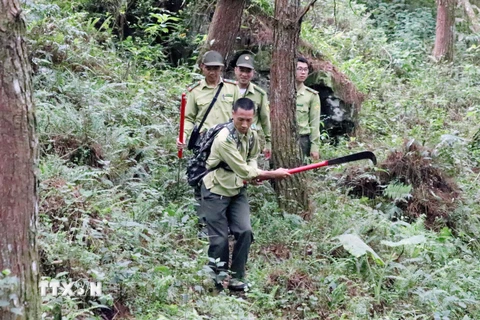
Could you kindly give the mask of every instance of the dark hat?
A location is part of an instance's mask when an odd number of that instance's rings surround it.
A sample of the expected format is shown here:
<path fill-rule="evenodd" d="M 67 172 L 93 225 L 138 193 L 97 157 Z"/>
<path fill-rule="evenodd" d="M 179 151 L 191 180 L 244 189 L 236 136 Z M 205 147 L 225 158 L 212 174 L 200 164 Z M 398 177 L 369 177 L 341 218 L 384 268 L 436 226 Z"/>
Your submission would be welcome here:
<path fill-rule="evenodd" d="M 223 59 L 222 55 L 219 52 L 215 51 L 211 50 L 213 51 L 208 51 L 203 55 L 202 59 L 202 63 L 207 66 L 224 66 Z"/>
<path fill-rule="evenodd" d="M 249 54 L 243 54 L 237 59 L 236 66 L 240 67 L 244 67 L 252 69 L 254 69 L 254 63 L 253 56 Z"/>

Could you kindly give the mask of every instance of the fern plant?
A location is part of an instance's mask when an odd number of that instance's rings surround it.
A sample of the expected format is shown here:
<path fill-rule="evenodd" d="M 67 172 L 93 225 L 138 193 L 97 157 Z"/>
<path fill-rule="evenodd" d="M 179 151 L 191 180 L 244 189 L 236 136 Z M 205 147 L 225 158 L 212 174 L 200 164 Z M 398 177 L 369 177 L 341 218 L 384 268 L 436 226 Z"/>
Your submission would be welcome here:
<path fill-rule="evenodd" d="M 386 188 L 384 190 L 384 195 L 390 198 L 396 202 L 399 201 L 403 202 L 407 202 L 412 196 L 411 192 L 412 190 L 412 186 L 410 185 L 404 184 L 400 182 L 396 182 L 394 183 L 388 184 Z"/>

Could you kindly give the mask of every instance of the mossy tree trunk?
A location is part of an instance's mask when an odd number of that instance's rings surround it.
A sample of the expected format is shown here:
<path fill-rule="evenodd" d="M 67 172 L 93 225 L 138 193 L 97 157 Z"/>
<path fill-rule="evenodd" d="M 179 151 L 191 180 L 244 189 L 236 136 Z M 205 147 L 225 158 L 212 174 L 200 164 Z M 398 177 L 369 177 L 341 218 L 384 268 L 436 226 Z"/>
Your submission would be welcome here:
<path fill-rule="evenodd" d="M 38 292 L 39 264 L 36 249 L 36 199 L 35 152 L 36 148 L 34 110 L 32 101 L 31 70 L 27 54 L 27 47 L 24 39 L 26 28 L 19 0 L 2 0 L 0 4 L 0 153 L 0 270 L 0 280 L 6 277 L 13 283 L 0 297 L 3 307 L 0 307 L 0 320 L 40 319 L 40 298 Z"/>
<path fill-rule="evenodd" d="M 454 53 L 454 32 L 455 14 L 455 10 L 456 0 L 437 0 L 437 9 L 436 30 L 435 43 L 433 51 L 433 55 L 436 61 L 453 61 Z"/>
<path fill-rule="evenodd" d="M 274 37 L 271 72 L 270 98 L 272 133 L 272 161 L 276 167 L 291 168 L 299 166 L 303 163 L 300 155 L 299 138 L 296 122 L 296 100 L 295 81 L 296 55 L 299 38 L 301 21 L 300 16 L 300 0 L 275 0 L 275 7 Z M 287 179 L 275 182 L 274 186 L 281 207 L 288 212 L 310 216 L 309 183 L 305 172 L 293 175 Z"/>
<path fill-rule="evenodd" d="M 221 53 L 227 62 L 230 60 L 230 54 L 233 49 L 241 24 L 243 11 L 245 6 L 246 0 L 219 0 L 218 2 L 209 28 L 207 40 L 207 50 L 215 50 Z"/>

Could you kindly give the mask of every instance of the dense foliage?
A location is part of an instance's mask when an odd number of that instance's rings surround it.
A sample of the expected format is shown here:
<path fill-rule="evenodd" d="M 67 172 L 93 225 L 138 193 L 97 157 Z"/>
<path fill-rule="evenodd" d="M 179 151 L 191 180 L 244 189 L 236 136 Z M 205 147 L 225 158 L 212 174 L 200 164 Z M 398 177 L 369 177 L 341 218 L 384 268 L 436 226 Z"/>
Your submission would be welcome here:
<path fill-rule="evenodd" d="M 34 70 L 34 88 L 40 147 L 39 171 L 40 187 L 39 201 L 42 274 L 45 278 L 102 281 L 103 296 L 93 299 L 87 296 L 45 296 L 43 310 L 45 319 L 236 319 L 480 319 L 480 272 L 480 225 L 479 184 L 480 142 L 473 139 L 480 119 L 480 47 L 474 34 L 457 39 L 455 62 L 435 65 L 428 57 L 434 40 L 435 1 L 379 1 L 319 0 L 303 23 L 302 36 L 347 75 L 368 98 L 362 106 L 358 136 L 344 139 L 335 147 L 324 143 L 320 154 L 326 159 L 366 149 L 373 150 L 383 165 L 373 170 L 366 164 L 331 167 L 313 173 L 315 213 L 309 222 L 279 210 L 269 185 L 250 189 L 255 237 L 247 274 L 252 287 L 244 296 L 213 292 L 206 251 L 209 243 L 197 238 L 193 195 L 184 178 L 185 162 L 176 158 L 175 137 L 178 127 L 179 98 L 185 87 L 198 77 L 193 49 L 182 65 L 172 68 L 167 48 L 187 37 L 189 44 L 204 37 L 188 30 L 201 7 L 206 13 L 207 3 L 193 2 L 179 14 L 152 8 L 154 1 L 138 1 L 134 9 L 128 1 L 27 1 L 30 52 Z M 431 221 L 425 211 L 409 216 L 406 204 L 420 194 L 415 181 L 398 172 L 393 181 L 381 177 L 393 175 L 392 162 L 412 158 L 410 170 L 420 163 L 452 179 L 459 189 L 457 197 L 446 199 L 427 189 L 432 199 L 440 198 L 438 206 L 446 206 L 445 214 Z M 136 33 L 119 41 L 118 16 L 130 14 L 136 18 Z M 345 188 L 359 181 L 376 181 L 380 191 L 371 197 Z M 267 12 L 272 10 L 272 1 L 258 0 L 254 2 Z M 430 176 L 412 174 L 428 182 Z"/>

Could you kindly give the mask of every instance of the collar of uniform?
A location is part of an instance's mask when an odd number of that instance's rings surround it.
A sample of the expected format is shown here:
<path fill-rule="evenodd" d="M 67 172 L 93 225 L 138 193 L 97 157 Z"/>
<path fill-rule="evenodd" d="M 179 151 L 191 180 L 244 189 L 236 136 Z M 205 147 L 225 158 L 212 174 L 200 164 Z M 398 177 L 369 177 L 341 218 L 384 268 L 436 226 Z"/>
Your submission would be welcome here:
<path fill-rule="evenodd" d="M 200 88 L 202 89 L 206 87 L 211 88 L 213 88 L 207 84 L 205 79 L 202 79 L 199 85 Z M 219 84 L 223 82 L 223 78 L 221 77 L 220 76 L 220 80 L 216 87 L 214 87 L 214 89 L 217 88 Z"/>
<path fill-rule="evenodd" d="M 254 94 L 255 93 L 254 84 L 251 82 L 250 81 L 247 89 L 247 92 Z"/>
<path fill-rule="evenodd" d="M 305 93 L 306 88 L 304 84 L 302 83 L 301 85 L 296 88 L 297 94 L 297 95 L 301 94 L 299 95 L 304 95 Z"/>
<path fill-rule="evenodd" d="M 230 121 L 227 126 L 227 127 L 231 133 L 235 134 L 237 138 L 241 139 L 248 136 L 252 131 L 249 127 L 249 129 L 246 134 L 243 134 L 236 129 L 232 119 Z"/>
<path fill-rule="evenodd" d="M 237 135 L 240 141 L 244 140 L 248 135 L 248 130 L 246 134 L 243 134 L 237 130 L 236 131 Z"/>
<path fill-rule="evenodd" d="M 251 130 L 249 129 L 246 134 L 243 134 L 235 128 L 235 133 L 239 141 L 245 140 L 248 136 L 249 135 Z"/>

